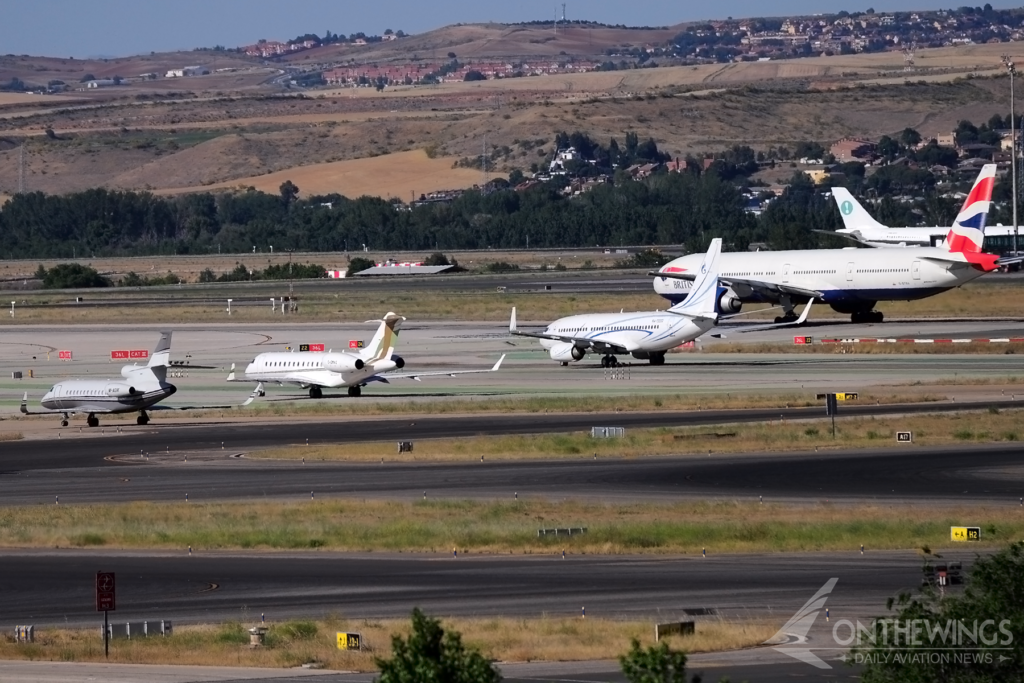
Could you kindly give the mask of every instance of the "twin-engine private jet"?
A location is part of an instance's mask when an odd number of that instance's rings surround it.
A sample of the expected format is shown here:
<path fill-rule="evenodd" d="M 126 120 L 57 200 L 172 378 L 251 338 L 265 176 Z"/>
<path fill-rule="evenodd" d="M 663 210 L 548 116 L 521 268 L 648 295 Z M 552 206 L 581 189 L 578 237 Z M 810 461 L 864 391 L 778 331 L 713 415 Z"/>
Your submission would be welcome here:
<path fill-rule="evenodd" d="M 177 391 L 176 387 L 166 381 L 171 345 L 172 332 L 162 332 L 160 339 L 146 366 L 132 365 L 123 366 L 121 373 L 122 378 L 113 380 L 81 378 L 63 380 L 51 388 L 42 398 L 40 403 L 44 411 L 28 411 L 28 394 L 24 395 L 20 410 L 25 415 L 58 413 L 62 415 L 61 426 L 67 427 L 72 414 L 87 413 L 87 426 L 96 428 L 99 424 L 98 414 L 113 414 L 138 412 L 137 425 L 146 425 L 150 421 L 146 410 L 183 410 L 209 408 L 223 408 L 232 406 L 184 406 L 168 407 L 155 405 Z M 255 391 L 243 405 L 247 405 L 255 399 Z"/>
<path fill-rule="evenodd" d="M 251 361 L 242 375 L 237 377 L 233 364 L 227 380 L 234 382 L 253 382 L 297 385 L 308 390 L 310 399 L 323 398 L 323 388 L 347 388 L 348 397 L 359 397 L 363 386 L 373 382 L 389 383 L 391 379 L 407 378 L 415 380 L 429 376 L 454 376 L 498 371 L 505 357 L 503 354 L 493 367 L 485 369 L 426 372 L 394 372 L 405 367 L 405 360 L 393 352 L 401 325 L 405 318 L 389 311 L 380 322 L 380 326 L 369 345 L 358 352 L 270 352 L 261 354 Z M 263 396 L 262 385 L 256 390 Z"/>
<path fill-rule="evenodd" d="M 564 366 L 584 359 L 589 352 L 602 354 L 601 367 L 612 367 L 618 364 L 617 355 L 632 355 L 635 359 L 647 360 L 653 365 L 663 365 L 668 350 L 699 337 L 713 329 L 720 321 L 720 301 L 724 294 L 719 286 L 718 269 L 722 240 L 715 238 L 699 267 L 688 297 L 681 303 L 665 311 L 655 311 L 613 314 L 585 314 L 566 317 L 555 321 L 541 332 L 518 330 L 515 307 L 512 311 L 509 333 L 513 335 L 537 338 L 553 360 Z M 810 309 L 809 303 L 799 319 L 789 322 L 741 328 L 737 331 L 762 330 L 800 324 L 805 321 Z"/>

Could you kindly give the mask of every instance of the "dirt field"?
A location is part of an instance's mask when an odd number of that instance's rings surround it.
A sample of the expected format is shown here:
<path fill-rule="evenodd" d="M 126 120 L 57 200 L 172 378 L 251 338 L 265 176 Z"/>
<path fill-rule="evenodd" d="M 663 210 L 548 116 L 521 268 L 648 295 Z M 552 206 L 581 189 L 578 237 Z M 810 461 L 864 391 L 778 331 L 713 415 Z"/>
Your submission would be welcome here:
<path fill-rule="evenodd" d="M 286 178 L 308 191 L 371 192 L 402 198 L 436 189 L 463 187 L 478 182 L 480 173 L 450 168 L 454 159 L 478 157 L 485 136 L 490 150 L 502 150 L 493 159 L 493 171 L 503 174 L 548 160 L 551 149 L 520 141 L 550 140 L 558 131 L 582 130 L 603 142 L 632 130 L 652 138 L 672 156 L 713 152 L 739 143 L 762 149 L 809 139 L 825 143 L 848 135 L 875 138 L 912 126 L 928 137 L 950 131 L 960 119 L 982 121 L 1009 108 L 1005 78 L 962 78 L 977 73 L 997 74 L 1000 55 L 1015 46 L 999 44 L 918 51 L 915 72 L 905 72 L 902 54 L 889 53 L 533 77 L 421 87 L 330 89 L 286 93 L 267 83 L 272 71 L 236 55 L 179 53 L 104 62 L 0 56 L 0 78 L 44 72 L 68 81 L 77 70 L 91 69 L 94 74 L 154 72 L 200 58 L 212 68 L 233 69 L 206 77 L 149 81 L 74 96 L 88 105 L 57 108 L 55 97 L 0 95 L 0 193 L 10 194 L 18 184 L 18 146 L 25 142 L 25 189 L 59 193 L 96 187 L 165 191 L 250 186 L 275 189 Z M 366 46 L 365 55 L 395 56 L 408 46 L 428 60 L 430 45 L 468 60 L 472 50 L 549 50 L 584 38 L 572 31 L 549 42 L 543 30 L 519 27 L 459 26 L 386 45 Z M 621 44 L 643 33 L 594 30 L 594 45 Z M 433 146 L 440 157 L 427 165 L 415 152 Z"/>
<path fill-rule="evenodd" d="M 452 168 L 454 158 L 445 157 L 430 159 L 422 149 L 369 158 L 310 165 L 203 187 L 178 188 L 161 191 L 160 194 L 251 187 L 270 193 L 276 193 L 281 184 L 289 179 L 300 188 L 302 195 L 338 193 L 351 198 L 367 195 L 379 195 L 409 200 L 422 194 L 440 190 L 467 188 L 481 183 L 485 176 L 479 171 L 466 168 Z M 490 173 L 487 178 L 498 176 Z"/>

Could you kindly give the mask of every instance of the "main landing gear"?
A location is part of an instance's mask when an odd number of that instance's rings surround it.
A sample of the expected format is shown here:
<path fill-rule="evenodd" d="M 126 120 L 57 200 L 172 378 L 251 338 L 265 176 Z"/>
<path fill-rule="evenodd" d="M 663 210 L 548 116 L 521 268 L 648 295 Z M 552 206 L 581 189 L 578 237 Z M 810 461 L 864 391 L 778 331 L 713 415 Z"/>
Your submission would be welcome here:
<path fill-rule="evenodd" d="M 67 413 L 63 413 L 61 423 L 60 421 L 60 426 L 63 427 L 68 427 L 69 423 L 69 416 Z"/>
<path fill-rule="evenodd" d="M 99 421 L 95 414 L 91 413 L 87 416 L 87 426 L 91 428 L 97 427 L 99 425 Z"/>
<path fill-rule="evenodd" d="M 666 356 L 665 352 L 658 352 L 656 353 L 651 353 L 649 357 L 649 363 L 654 366 L 658 366 L 666 364 L 665 363 Z"/>
<path fill-rule="evenodd" d="M 355 385 L 357 386 L 350 386 L 347 391 L 349 397 L 361 397 L 361 386 Z"/>
<path fill-rule="evenodd" d="M 884 319 L 884 314 L 879 311 L 866 311 L 862 312 L 855 312 L 851 314 L 851 322 L 856 324 L 861 323 L 882 323 Z"/>
<path fill-rule="evenodd" d="M 148 424 L 150 420 L 146 412 L 142 410 L 137 418 L 137 425 L 144 426 Z"/>
<path fill-rule="evenodd" d="M 609 354 L 602 357 L 601 362 L 601 366 L 605 368 L 614 367 L 618 366 L 619 364 L 616 356 Z"/>
<path fill-rule="evenodd" d="M 775 324 L 789 323 L 798 320 L 798 317 L 793 309 L 785 312 L 784 316 L 777 316 L 774 320 Z"/>
<path fill-rule="evenodd" d="M 309 389 L 309 397 L 312 399 L 320 399 L 323 395 L 321 387 L 317 386 L 311 386 Z"/>

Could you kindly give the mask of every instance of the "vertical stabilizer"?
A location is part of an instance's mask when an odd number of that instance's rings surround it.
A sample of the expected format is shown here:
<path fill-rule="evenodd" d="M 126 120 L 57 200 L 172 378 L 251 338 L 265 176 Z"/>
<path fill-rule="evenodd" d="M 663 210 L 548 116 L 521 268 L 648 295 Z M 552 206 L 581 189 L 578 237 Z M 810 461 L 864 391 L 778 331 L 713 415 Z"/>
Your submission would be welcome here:
<path fill-rule="evenodd" d="M 686 299 L 681 303 L 669 309 L 670 312 L 696 317 L 717 319 L 718 315 L 717 311 L 719 280 L 718 263 L 721 252 L 722 242 L 721 238 L 716 238 L 712 240 L 708 251 L 703 260 L 700 270 Z"/>
<path fill-rule="evenodd" d="M 171 347 L 172 332 L 168 331 L 163 331 L 161 335 L 160 339 L 149 360 L 148 367 L 152 368 L 169 365 L 169 358 Z"/>
<path fill-rule="evenodd" d="M 370 343 L 360 354 L 365 363 L 369 364 L 375 361 L 389 358 L 394 350 L 401 325 L 405 318 L 389 311 L 382 320 L 366 322 L 381 322 L 380 326 Z"/>
<path fill-rule="evenodd" d="M 996 164 L 988 164 L 983 167 L 974 185 L 942 246 L 951 253 L 982 253 L 986 220 L 991 207 L 991 199 L 996 171 Z"/>
<path fill-rule="evenodd" d="M 864 239 L 868 239 L 881 232 L 883 233 L 889 229 L 872 217 L 868 212 L 846 188 L 840 187 L 832 187 L 832 195 L 843 220 L 844 228 L 837 231 L 857 235 Z"/>

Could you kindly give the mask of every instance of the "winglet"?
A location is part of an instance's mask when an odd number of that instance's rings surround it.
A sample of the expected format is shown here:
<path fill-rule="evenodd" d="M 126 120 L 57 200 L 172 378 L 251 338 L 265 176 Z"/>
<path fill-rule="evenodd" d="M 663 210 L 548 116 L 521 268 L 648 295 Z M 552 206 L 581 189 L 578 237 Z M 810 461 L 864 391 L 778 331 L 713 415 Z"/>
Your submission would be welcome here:
<path fill-rule="evenodd" d="M 20 412 L 24 414 L 28 414 L 27 405 L 27 392 L 25 392 L 20 407 Z"/>
<path fill-rule="evenodd" d="M 227 381 L 235 381 L 235 367 L 236 367 L 234 363 L 232 363 L 229 374 L 226 380 Z"/>
<path fill-rule="evenodd" d="M 506 356 L 506 354 L 502 354 L 502 355 L 492 368 L 491 371 L 494 372 L 498 371 L 500 367 Z M 514 312 L 513 317 L 514 319 Z"/>
<path fill-rule="evenodd" d="M 803 324 L 807 319 L 811 309 L 814 299 L 809 299 L 801 315 L 798 319 L 797 324 Z"/>
<path fill-rule="evenodd" d="M 512 309 L 509 328 L 509 333 L 515 333 L 517 330 L 517 322 L 516 307 L 513 307 Z"/>
<path fill-rule="evenodd" d="M 247 400 L 242 403 L 240 407 L 244 407 L 250 405 L 258 396 L 263 395 L 263 384 L 264 383 L 260 382 L 250 395 Z"/>

